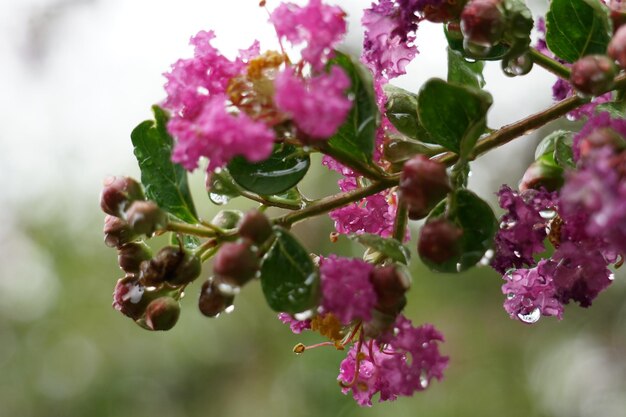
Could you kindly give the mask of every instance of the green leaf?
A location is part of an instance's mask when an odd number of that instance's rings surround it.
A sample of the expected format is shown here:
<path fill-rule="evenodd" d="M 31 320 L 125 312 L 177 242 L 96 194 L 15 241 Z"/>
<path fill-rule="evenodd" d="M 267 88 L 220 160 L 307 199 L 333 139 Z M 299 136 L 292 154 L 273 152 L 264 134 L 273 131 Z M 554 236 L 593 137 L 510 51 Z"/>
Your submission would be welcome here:
<path fill-rule="evenodd" d="M 157 203 L 159 207 L 182 220 L 189 223 L 197 223 L 197 217 L 192 197 L 188 186 L 186 170 L 181 166 L 171 161 L 173 142 L 171 136 L 167 133 L 166 126 L 168 118 L 166 112 L 157 106 L 152 106 L 156 121 L 148 120 L 141 123 L 131 132 L 131 140 L 134 147 L 134 152 L 141 171 L 141 181 L 145 188 L 146 196 Z"/>
<path fill-rule="evenodd" d="M 551 0 L 550 8 L 546 16 L 546 41 L 549 48 L 555 55 L 564 60 L 573 63 L 584 55 L 595 54 L 605 54 L 611 37 L 611 25 L 605 6 L 598 0 Z"/>
<path fill-rule="evenodd" d="M 535 153 L 535 160 L 541 160 L 543 164 L 557 166 L 563 168 L 574 168 L 572 145 L 573 143 L 573 132 L 562 130 L 557 130 L 544 138 L 537 147 Z"/>
<path fill-rule="evenodd" d="M 286 312 L 292 314 L 303 312 L 317 306 L 319 297 L 319 273 L 307 251 L 302 246 L 294 236 L 284 229 L 279 227 L 274 227 L 275 241 L 263 259 L 261 269 L 261 286 L 267 302 L 272 309 L 278 312 Z"/>
<path fill-rule="evenodd" d="M 488 204 L 474 193 L 466 189 L 457 189 L 453 199 L 456 206 L 450 211 L 454 213 L 450 219 L 463 229 L 460 245 L 461 250 L 458 256 L 442 264 L 437 264 L 425 259 L 421 259 L 432 271 L 454 273 L 464 271 L 476 265 L 493 245 L 493 238 L 498 228 L 496 217 Z M 431 221 L 443 215 L 446 209 L 446 201 L 444 200 L 432 211 L 427 221 Z"/>
<path fill-rule="evenodd" d="M 402 243 L 395 239 L 391 238 L 384 238 L 374 234 L 365 233 L 363 234 L 353 234 L 348 236 L 350 239 L 355 240 L 365 246 L 386 256 L 394 261 L 407 265 L 410 259 L 410 252 Z"/>
<path fill-rule="evenodd" d="M 463 54 L 449 47 L 447 48 L 448 56 L 448 81 L 480 89 L 485 86 L 485 81 L 483 75 L 484 62 L 480 61 L 472 62 L 467 61 L 463 56 Z"/>
<path fill-rule="evenodd" d="M 245 189 L 260 195 L 270 195 L 279 194 L 287 191 L 296 185 L 304 177 L 310 166 L 310 157 L 299 149 L 291 145 L 279 144 L 274 147 L 273 152 L 267 160 L 257 163 L 252 163 L 241 157 L 234 158 L 228 165 L 228 170 L 233 179 L 237 184 Z"/>
<path fill-rule="evenodd" d="M 428 143 L 433 143 L 429 136 L 428 132 L 421 126 L 418 116 L 418 95 L 403 89 L 387 84 L 384 88 L 387 97 L 386 108 L 386 116 L 398 131 L 410 138 L 422 141 Z"/>
<path fill-rule="evenodd" d="M 471 151 L 477 140 L 486 128 L 486 114 L 492 103 L 491 95 L 481 90 L 447 82 L 440 79 L 434 78 L 427 81 L 420 90 L 418 101 L 418 114 L 420 122 L 429 133 L 433 141 L 454 152 L 459 153 L 463 156 L 467 156 Z"/>
<path fill-rule="evenodd" d="M 617 118 L 626 119 L 626 103 L 623 101 L 616 101 L 614 102 L 602 103 L 595 108 L 596 113 L 607 112 L 611 115 L 612 118 Z"/>
<path fill-rule="evenodd" d="M 348 92 L 353 98 L 353 106 L 346 120 L 324 146 L 327 148 L 328 153 L 340 160 L 354 161 L 359 165 L 370 165 L 373 155 L 376 132 L 380 118 L 375 95 L 372 78 L 367 68 L 347 55 L 336 51 L 335 56 L 330 62 L 331 65 L 338 65 L 345 70 L 351 80 L 351 86 Z"/>

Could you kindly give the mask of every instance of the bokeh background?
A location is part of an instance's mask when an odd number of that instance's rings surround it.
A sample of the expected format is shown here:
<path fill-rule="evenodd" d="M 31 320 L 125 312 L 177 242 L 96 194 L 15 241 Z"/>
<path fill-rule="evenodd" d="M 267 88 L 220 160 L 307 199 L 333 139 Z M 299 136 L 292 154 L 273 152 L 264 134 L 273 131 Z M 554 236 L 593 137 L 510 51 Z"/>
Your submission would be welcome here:
<path fill-rule="evenodd" d="M 237 299 L 234 313 L 207 320 L 196 310 L 198 283 L 189 289 L 178 326 L 166 333 L 148 333 L 111 309 L 111 291 L 120 273 L 114 251 L 103 246 L 101 233 L 103 214 L 99 212 L 98 197 L 103 177 L 113 174 L 139 176 L 128 135 L 133 127 L 150 116 L 150 105 L 164 99 L 162 74 L 177 58 L 191 55 L 187 39 L 201 29 L 216 29 L 218 46 L 230 57 L 258 37 L 266 49 L 277 45 L 265 11 L 253 0 L 206 1 L 182 0 L 0 0 L 0 209 L 0 417 L 8 416 L 343 416 L 489 416 L 622 417 L 626 415 L 626 291 L 623 271 L 618 271 L 614 285 L 587 310 L 570 305 L 563 321 L 543 319 L 531 327 L 509 319 L 502 308 L 501 277 L 485 266 L 460 275 L 437 275 L 427 272 L 414 255 L 412 265 L 414 279 L 406 313 L 415 323 L 431 322 L 441 329 L 447 339 L 442 349 L 452 359 L 444 381 L 415 396 L 361 410 L 349 396 L 341 395 L 336 379 L 343 352 L 321 348 L 296 357 L 290 350 L 297 342 L 316 343 L 315 335 L 294 336 L 263 303 L 259 283 L 250 284 Z M 519 79 L 505 79 L 496 63 L 486 67 L 487 90 L 494 95 L 495 102 L 488 123 L 495 128 L 549 106 L 552 77 L 539 68 Z M 531 158 L 536 141 L 558 125 L 551 124 L 534 135 L 526 136 L 474 163 L 471 187 L 494 204 L 494 192 L 504 181 L 515 185 Z M 446 77 L 444 42 L 440 27 L 423 23 L 417 35 L 420 54 L 395 84 L 414 91 L 430 76 Z M 324 216 L 296 227 L 307 248 L 326 254 L 330 251 L 359 256 L 344 240 L 332 245 L 327 238 L 333 224 Z M 345 0 L 340 3 L 350 15 L 350 31 L 344 49 L 358 55 L 362 36 L 358 21 L 369 1 Z M 311 196 L 336 192 L 336 175 L 319 168 L 309 174 L 302 189 Z M 191 180 L 201 215 L 209 220 L 219 209 L 207 203 L 201 172 Z M 536 16 L 546 10 L 546 1 L 530 2 Z M 236 199 L 230 205 L 239 209 L 250 206 Z"/>

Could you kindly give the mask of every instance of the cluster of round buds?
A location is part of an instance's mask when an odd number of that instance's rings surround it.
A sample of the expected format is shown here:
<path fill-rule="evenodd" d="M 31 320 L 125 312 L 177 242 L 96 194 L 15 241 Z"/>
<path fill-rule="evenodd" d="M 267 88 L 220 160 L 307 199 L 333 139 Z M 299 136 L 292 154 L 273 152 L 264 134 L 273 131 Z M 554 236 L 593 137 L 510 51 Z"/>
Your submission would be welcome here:
<path fill-rule="evenodd" d="M 234 296 L 239 292 L 240 288 L 256 276 L 260 267 L 259 252 L 258 247 L 265 243 L 272 234 L 272 227 L 266 216 L 257 210 L 249 211 L 239 223 L 239 240 L 235 242 L 227 242 L 222 245 L 215 256 L 213 264 L 213 275 L 203 284 L 199 299 L 199 310 L 208 317 L 215 317 L 227 310 L 233 304 Z"/>
<path fill-rule="evenodd" d="M 120 248 L 124 245 L 136 240 L 142 235 L 150 236 L 155 232 L 165 226 L 167 221 L 167 216 L 154 202 L 146 200 L 141 186 L 137 181 L 128 177 L 109 177 L 104 182 L 104 186 L 100 198 L 100 206 L 106 214 L 104 228 L 105 242 L 108 246 Z"/>
<path fill-rule="evenodd" d="M 407 206 L 410 220 L 418 220 L 427 216 L 430 212 L 448 193 L 451 189 L 445 165 L 429 159 L 423 155 L 418 155 L 405 163 L 401 176 L 399 184 L 399 189 L 401 198 Z"/>
<path fill-rule="evenodd" d="M 571 69 L 570 81 L 574 88 L 581 93 L 595 96 L 600 95 L 611 89 L 614 83 L 614 78 L 617 72 L 617 68 L 613 62 L 609 57 L 602 55 L 589 55 L 583 57 L 574 63 Z"/>

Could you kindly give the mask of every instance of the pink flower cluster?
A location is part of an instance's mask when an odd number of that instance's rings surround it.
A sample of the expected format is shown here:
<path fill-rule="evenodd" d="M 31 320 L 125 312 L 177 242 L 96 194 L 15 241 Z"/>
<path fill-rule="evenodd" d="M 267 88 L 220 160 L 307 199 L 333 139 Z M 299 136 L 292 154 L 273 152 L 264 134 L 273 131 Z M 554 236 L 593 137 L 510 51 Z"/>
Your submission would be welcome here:
<path fill-rule="evenodd" d="M 410 396 L 427 388 L 433 379 L 441 380 L 448 363 L 448 357 L 442 356 L 439 351 L 438 342 L 443 342 L 443 337 L 433 326 L 428 324 L 415 328 L 410 321 L 403 316 L 399 316 L 394 326 L 393 335 L 389 335 L 384 342 L 373 341 L 355 344 L 341 364 L 338 379 L 342 384 L 344 394 L 351 393 L 360 406 L 371 406 L 373 396 L 380 393 L 379 401 L 395 400 L 399 396 Z"/>
<path fill-rule="evenodd" d="M 501 289 L 506 296 L 505 309 L 514 318 L 533 323 L 541 315 L 561 317 L 564 304 L 574 301 L 587 308 L 599 294 L 611 284 L 613 275 L 607 266 L 618 261 L 618 255 L 626 252 L 626 168 L 626 122 L 603 113 L 591 118 L 574 141 L 574 153 L 578 161 L 576 169 L 566 173 L 566 181 L 558 194 L 529 190 L 519 194 L 504 186 L 499 193 L 501 206 L 509 211 L 503 216 L 501 228 L 496 237 L 496 254 L 493 267 L 505 275 L 506 282 Z M 552 256 L 537 263 L 533 257 L 544 250 L 545 229 L 549 231 L 550 240 L 554 248 Z"/>

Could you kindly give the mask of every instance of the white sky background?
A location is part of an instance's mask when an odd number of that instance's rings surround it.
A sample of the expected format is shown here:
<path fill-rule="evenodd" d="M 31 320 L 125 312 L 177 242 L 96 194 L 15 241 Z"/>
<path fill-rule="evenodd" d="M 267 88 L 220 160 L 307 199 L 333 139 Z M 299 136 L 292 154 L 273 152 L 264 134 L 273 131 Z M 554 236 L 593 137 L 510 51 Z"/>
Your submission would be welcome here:
<path fill-rule="evenodd" d="M 189 37 L 202 29 L 214 29 L 218 37 L 217 44 L 226 55 L 234 56 L 238 48 L 248 47 L 256 37 L 265 49 L 275 47 L 275 37 L 264 10 L 259 8 L 256 0 L 203 1 L 193 0 L 164 1 L 157 0 L 0 0 L 0 164 L 0 172 L 5 180 L 0 202 L 16 204 L 41 200 L 41 196 L 53 190 L 55 196 L 45 204 L 62 204 L 63 197 L 97 199 L 102 178 L 109 174 L 136 174 L 129 134 L 134 125 L 150 116 L 150 105 L 163 99 L 163 74 L 177 58 L 190 56 Z M 498 64 L 491 64 L 486 71 L 487 88 L 494 96 L 495 105 L 489 116 L 490 126 L 497 127 L 550 104 L 550 86 L 554 78 L 541 69 L 535 69 L 530 75 L 511 80 L 502 75 Z M 417 42 L 421 53 L 409 67 L 409 74 L 393 83 L 416 91 L 424 80 L 432 76 L 445 77 L 446 69 L 444 41 L 440 25 L 421 24 Z M 359 26 L 360 12 L 370 1 L 347 0 L 339 3 L 350 15 L 350 30 L 348 41 L 354 51 L 360 49 L 362 34 Z M 498 162 L 508 167 L 509 162 L 497 156 L 489 158 L 496 169 Z M 475 185 L 481 182 L 483 170 L 477 169 L 472 181 Z M 279 2 L 270 0 L 267 6 L 272 10 Z"/>

